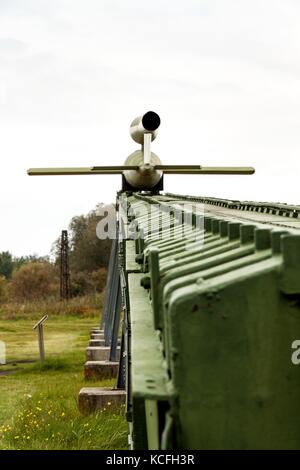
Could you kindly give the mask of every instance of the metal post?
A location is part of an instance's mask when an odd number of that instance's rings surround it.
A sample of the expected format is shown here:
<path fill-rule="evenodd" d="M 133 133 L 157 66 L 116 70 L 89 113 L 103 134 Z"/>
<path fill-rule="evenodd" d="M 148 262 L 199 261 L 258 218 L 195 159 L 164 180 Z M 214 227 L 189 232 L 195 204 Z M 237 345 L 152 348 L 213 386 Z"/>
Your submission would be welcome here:
<path fill-rule="evenodd" d="M 112 325 L 111 332 L 111 343 L 110 356 L 109 360 L 112 361 L 116 361 L 117 359 L 117 351 L 118 339 L 120 323 L 121 305 L 121 295 L 120 280 L 119 280 L 117 289 L 116 300 L 114 308 L 114 312 Z"/>
<path fill-rule="evenodd" d="M 122 333 L 120 349 L 120 355 L 118 372 L 117 379 L 117 389 L 125 389 L 126 381 L 126 349 L 127 351 L 125 340 L 126 342 L 125 335 L 125 319 L 123 319 L 122 329 Z"/>
<path fill-rule="evenodd" d="M 43 324 L 39 324 L 38 327 L 38 339 L 39 345 L 40 361 L 43 362 L 44 362 L 45 358 L 44 337 L 43 336 Z"/>
<path fill-rule="evenodd" d="M 110 255 L 108 271 L 107 278 L 105 293 L 105 298 L 103 304 L 102 316 L 101 318 L 100 329 L 104 329 L 107 317 L 109 308 L 111 291 L 112 280 L 114 271 L 115 263 L 115 258 L 117 247 L 117 241 L 115 238 L 112 243 L 111 251 Z"/>
<path fill-rule="evenodd" d="M 63 230 L 61 237 L 61 242 L 60 265 L 60 296 L 61 300 L 66 300 L 70 298 L 70 284 L 69 263 L 69 259 L 68 238 L 68 234 L 67 230 Z"/>
<path fill-rule="evenodd" d="M 109 296 L 108 301 L 108 310 L 106 313 L 105 325 L 104 330 L 105 346 L 111 346 L 112 330 L 114 315 L 118 298 L 119 271 L 119 263 L 118 256 L 117 243 L 114 251 L 113 268 L 112 276 L 110 284 Z"/>
<path fill-rule="evenodd" d="M 117 389 L 125 389 L 126 385 L 127 363 L 127 347 L 126 343 L 127 337 L 126 338 L 127 326 L 128 309 L 127 294 L 127 286 L 123 267 L 120 270 L 120 287 L 122 307 L 123 312 L 122 321 L 122 329 L 120 350 L 119 365 L 118 369 L 117 382 Z"/>
<path fill-rule="evenodd" d="M 45 359 L 44 337 L 43 332 L 43 322 L 47 320 L 48 319 L 48 315 L 45 315 L 34 325 L 33 330 L 37 329 L 38 335 L 38 339 L 39 349 L 40 359 L 41 363 L 43 363 Z"/>

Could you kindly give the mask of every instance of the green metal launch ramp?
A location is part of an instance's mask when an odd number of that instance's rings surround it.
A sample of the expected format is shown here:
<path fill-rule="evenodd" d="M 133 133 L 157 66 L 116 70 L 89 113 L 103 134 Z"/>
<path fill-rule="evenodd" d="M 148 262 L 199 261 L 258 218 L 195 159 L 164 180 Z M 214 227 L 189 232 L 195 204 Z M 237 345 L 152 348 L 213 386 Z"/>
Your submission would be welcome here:
<path fill-rule="evenodd" d="M 120 206 L 127 200 L 129 217 L 136 240 L 124 240 L 125 273 L 129 300 L 127 314 L 128 354 L 129 374 L 127 411 L 132 431 L 132 447 L 136 449 L 152 448 L 157 449 L 298 449 L 300 445 L 300 368 L 292 363 L 292 342 L 300 336 L 300 232 L 294 228 L 290 230 L 280 227 L 227 217 L 225 209 L 222 216 L 205 215 L 196 207 L 188 223 L 176 223 L 179 214 L 185 212 L 186 197 L 127 195 L 122 193 L 119 200 Z M 289 215 L 274 216 L 277 223 L 283 223 Z M 251 219 L 252 215 L 249 210 L 246 215 Z M 297 228 L 297 215 L 293 219 Z"/>

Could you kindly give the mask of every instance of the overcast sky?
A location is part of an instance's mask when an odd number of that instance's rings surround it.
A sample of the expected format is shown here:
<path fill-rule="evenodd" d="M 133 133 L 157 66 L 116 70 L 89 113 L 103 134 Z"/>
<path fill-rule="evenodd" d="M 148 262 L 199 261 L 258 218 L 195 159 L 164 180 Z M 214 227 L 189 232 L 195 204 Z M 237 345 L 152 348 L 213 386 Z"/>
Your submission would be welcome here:
<path fill-rule="evenodd" d="M 132 119 L 150 109 L 160 113 L 162 123 L 157 140 L 153 144 L 153 149 L 165 163 L 184 163 L 208 165 L 247 165 L 257 167 L 255 176 L 165 176 L 165 191 L 228 198 L 300 203 L 299 175 L 300 133 L 300 2 L 295 0 L 153 0 L 149 2 L 136 0 L 0 0 L 0 207 L 1 213 L 0 251 L 9 250 L 15 255 L 35 253 L 47 255 L 53 241 L 68 224 L 72 216 L 88 212 L 99 202 L 112 202 L 120 185 L 120 176 L 28 177 L 25 169 L 36 166 L 81 166 L 119 164 L 138 146 L 129 138 L 129 126 Z"/>

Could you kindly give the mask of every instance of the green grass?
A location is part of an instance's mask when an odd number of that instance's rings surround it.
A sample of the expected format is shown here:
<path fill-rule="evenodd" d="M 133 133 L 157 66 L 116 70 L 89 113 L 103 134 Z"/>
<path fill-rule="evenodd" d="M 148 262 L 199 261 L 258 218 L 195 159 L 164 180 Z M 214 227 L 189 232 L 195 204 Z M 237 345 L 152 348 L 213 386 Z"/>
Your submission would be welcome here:
<path fill-rule="evenodd" d="M 41 299 L 33 301 L 28 301 L 24 303 L 16 302 L 0 303 L 0 320 L 15 320 L 17 321 L 31 319 L 39 319 L 42 315 L 46 313 L 50 316 L 61 316 L 65 318 L 75 317 L 76 318 L 96 318 L 99 314 L 99 308 L 102 304 L 104 293 L 98 293 L 92 296 L 92 294 L 80 297 L 75 297 L 65 302 L 62 302 L 56 298 Z"/>
<path fill-rule="evenodd" d="M 124 414 L 124 408 L 111 410 L 107 409 L 102 412 L 88 416 L 80 415 L 77 408 L 78 393 L 81 388 L 90 385 L 83 380 L 83 368 L 85 352 L 91 327 L 95 326 L 97 318 L 53 317 L 48 320 L 44 328 L 46 360 L 42 366 L 38 361 L 38 350 L 36 332 L 32 330 L 32 320 L 0 320 L 0 340 L 5 341 L 7 348 L 7 361 L 16 361 L 24 359 L 37 361 L 29 364 L 8 365 L 5 367 L 19 369 L 14 374 L 0 377 L 0 449 L 127 449 L 127 426 Z M 90 386 L 112 386 L 115 381 L 103 381 L 101 382 L 92 382 Z M 1 365 L 0 370 L 5 370 Z"/>

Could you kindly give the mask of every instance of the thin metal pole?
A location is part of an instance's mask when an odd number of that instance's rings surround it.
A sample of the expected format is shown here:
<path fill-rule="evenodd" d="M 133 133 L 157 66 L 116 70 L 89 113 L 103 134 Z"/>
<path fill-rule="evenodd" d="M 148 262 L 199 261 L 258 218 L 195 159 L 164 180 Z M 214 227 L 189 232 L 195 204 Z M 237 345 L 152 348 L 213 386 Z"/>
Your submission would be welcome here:
<path fill-rule="evenodd" d="M 39 348 L 40 358 L 41 362 L 44 362 L 45 358 L 44 338 L 43 333 L 43 325 L 41 322 L 38 326 L 38 336 Z"/>
<path fill-rule="evenodd" d="M 119 277 L 118 252 L 117 246 L 114 252 L 114 260 L 113 269 L 110 287 L 108 307 L 107 315 L 105 321 L 104 333 L 105 341 L 105 346 L 110 346 L 111 342 L 114 314 L 116 307 L 118 291 Z"/>
<path fill-rule="evenodd" d="M 69 257 L 68 236 L 68 232 L 63 229 L 61 237 L 61 242 L 60 265 L 60 296 L 61 300 L 68 300 L 70 297 L 70 284 L 69 261 Z"/>
<path fill-rule="evenodd" d="M 119 280 L 117 287 L 116 301 L 114 309 L 114 313 L 113 318 L 111 336 L 111 345 L 109 361 L 116 361 L 117 359 L 117 353 L 118 337 L 120 324 L 121 306 L 121 293 L 120 282 Z"/>
<path fill-rule="evenodd" d="M 108 271 L 106 286 L 105 293 L 105 298 L 103 303 L 103 307 L 101 320 L 100 327 L 102 329 L 104 329 L 105 325 L 108 315 L 109 306 L 111 291 L 112 279 L 114 270 L 115 252 L 117 248 L 117 241 L 114 239 L 112 243 L 111 251 L 110 255 Z"/>
<path fill-rule="evenodd" d="M 125 319 L 123 319 L 122 330 L 121 342 L 120 349 L 120 355 L 118 371 L 117 380 L 117 388 L 120 389 L 125 389 L 126 383 L 126 347 L 125 340 L 126 342 L 125 335 Z"/>

